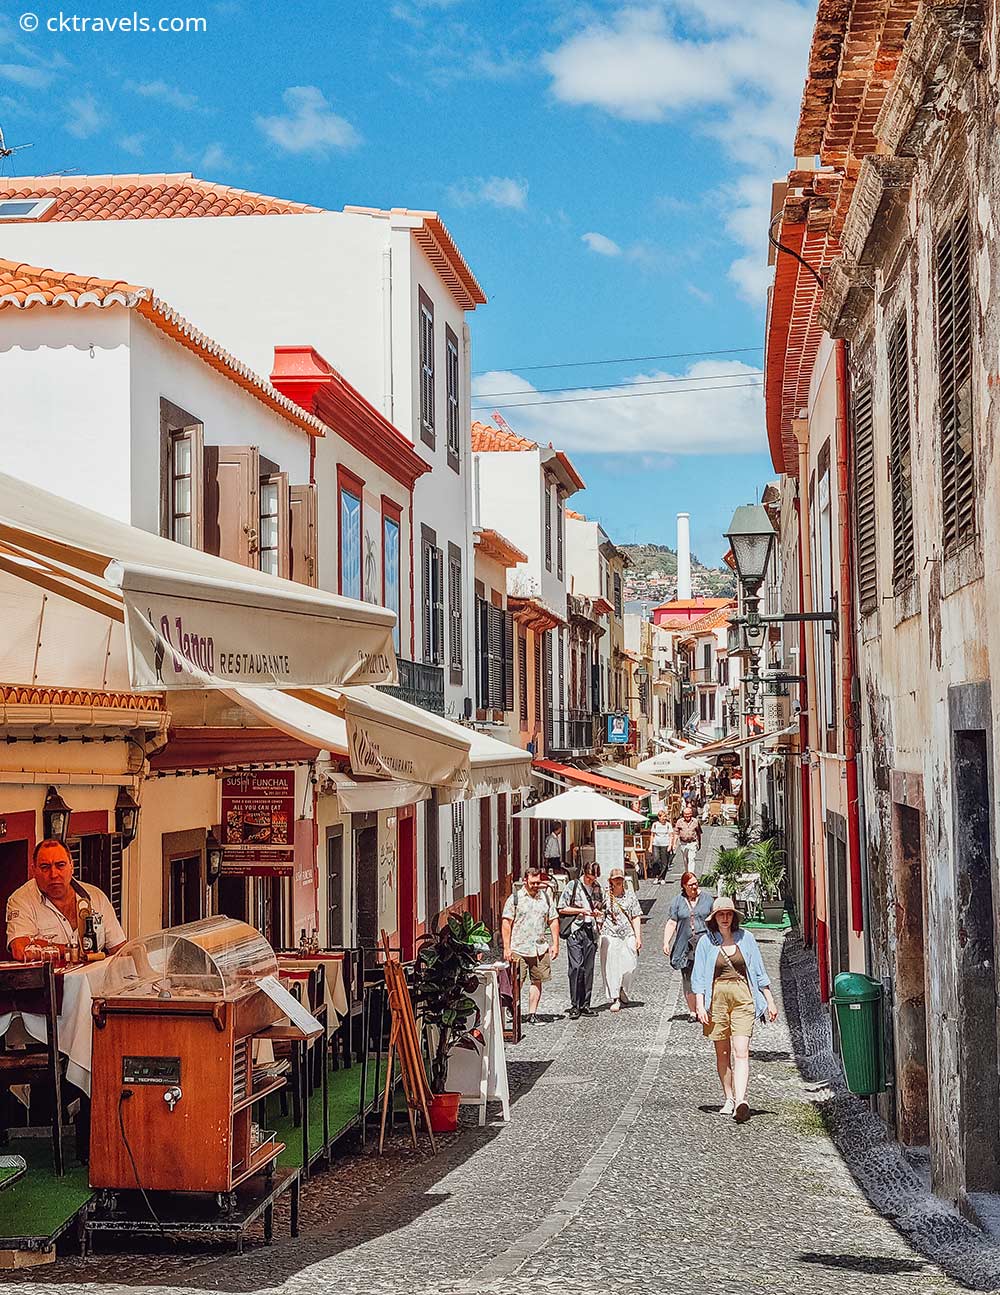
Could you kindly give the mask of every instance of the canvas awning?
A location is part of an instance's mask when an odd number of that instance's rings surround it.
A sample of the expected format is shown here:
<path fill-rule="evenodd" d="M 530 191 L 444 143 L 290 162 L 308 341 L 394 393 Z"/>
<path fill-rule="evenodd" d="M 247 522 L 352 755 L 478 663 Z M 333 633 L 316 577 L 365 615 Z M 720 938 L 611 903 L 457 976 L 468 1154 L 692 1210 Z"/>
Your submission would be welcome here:
<path fill-rule="evenodd" d="M 436 787 L 463 794 L 469 783 L 469 731 L 375 688 L 341 689 L 306 689 L 288 693 L 269 689 L 232 689 L 228 694 L 252 713 L 278 729 L 331 753 L 349 757 L 352 774 L 426 787 Z"/>
<path fill-rule="evenodd" d="M 572 821 L 611 822 L 645 822 L 645 816 L 630 809 L 586 787 L 576 787 L 521 810 L 514 816 L 520 819 L 532 819 Z"/>
<path fill-rule="evenodd" d="M 497 794 L 508 794 L 531 786 L 532 768 L 532 757 L 530 753 L 478 730 L 464 730 L 469 732 L 471 740 L 470 758 L 471 776 L 467 798 L 477 798 Z"/>
<path fill-rule="evenodd" d="M 429 799 L 433 793 L 433 789 L 427 785 L 383 779 L 364 780 L 352 778 L 349 774 L 336 770 L 329 770 L 322 781 L 329 781 L 335 788 L 341 810 L 348 813 L 362 813 L 399 808 Z"/>
<path fill-rule="evenodd" d="M 699 749 L 699 757 L 708 758 L 725 753 L 746 749 L 752 746 L 779 738 L 786 735 L 799 732 L 799 724 L 798 721 L 785 727 L 741 738 L 734 737 L 720 740 L 708 744 Z"/>
<path fill-rule="evenodd" d="M 627 795 L 633 798 L 644 799 L 652 793 L 649 788 L 599 775 L 588 770 L 584 770 L 545 759 L 535 759 L 533 767 L 539 771 L 555 775 L 566 780 L 591 787 L 599 788 L 617 795 Z"/>
<path fill-rule="evenodd" d="M 658 793 L 671 790 L 670 784 L 663 779 L 647 774 L 628 766 L 614 763 L 600 765 L 600 773 L 617 781 L 626 782 L 648 788 L 651 792 Z"/>
<path fill-rule="evenodd" d="M 239 685 L 270 688 L 395 682 L 396 668 L 392 637 L 395 615 L 390 611 L 263 573 L 187 547 L 112 519 L 0 472 L 0 613 L 16 609 L 21 620 L 10 631 L 31 654 L 32 666 L 24 678 L 59 684 L 78 681 L 81 671 L 126 676 L 132 688 L 147 690 L 198 689 Z M 89 624 L 80 640 L 73 634 L 83 615 L 94 612 L 125 629 Z M 81 659 L 81 651 L 92 651 L 104 641 L 99 662 Z M 51 665 L 51 680 L 38 677 L 37 663 Z"/>

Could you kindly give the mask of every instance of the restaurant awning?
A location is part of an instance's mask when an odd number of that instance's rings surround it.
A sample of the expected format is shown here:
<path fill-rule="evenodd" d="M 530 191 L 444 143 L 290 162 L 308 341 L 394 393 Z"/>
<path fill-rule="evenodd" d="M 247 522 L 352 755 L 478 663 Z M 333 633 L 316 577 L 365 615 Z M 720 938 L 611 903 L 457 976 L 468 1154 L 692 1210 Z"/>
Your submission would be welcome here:
<path fill-rule="evenodd" d="M 639 771 L 645 774 L 663 777 L 683 777 L 708 772 L 711 767 L 707 761 L 691 754 L 669 751 L 663 751 L 640 762 Z"/>
<path fill-rule="evenodd" d="M 648 788 L 651 792 L 658 793 L 671 790 L 671 786 L 667 781 L 639 771 L 631 767 L 615 763 L 609 763 L 601 766 L 601 774 L 615 780 Z"/>
<path fill-rule="evenodd" d="M 471 740 L 470 758 L 471 776 L 467 798 L 478 798 L 495 794 L 508 794 L 531 786 L 532 768 L 532 757 L 530 753 L 478 730 L 468 730 Z"/>
<path fill-rule="evenodd" d="M 747 737 L 722 739 L 708 744 L 700 748 L 698 752 L 699 758 L 710 757 L 733 751 L 740 750 L 790 734 L 799 732 L 799 725 L 797 721 L 785 727 Z"/>
<path fill-rule="evenodd" d="M 347 813 L 362 813 L 399 808 L 429 799 L 434 791 L 431 787 L 421 784 L 384 779 L 354 779 L 349 774 L 336 770 L 329 770 L 322 776 L 321 785 L 328 783 L 335 788 L 341 810 Z"/>
<path fill-rule="evenodd" d="M 584 770 L 545 759 L 535 759 L 533 765 L 535 770 L 552 774 L 570 781 L 592 787 L 598 787 L 618 795 L 625 795 L 641 799 L 648 797 L 651 793 L 649 788 L 603 776 Z"/>
<path fill-rule="evenodd" d="M 16 643 L 10 666 L 17 666 L 19 656 L 30 650 L 32 668 L 24 677 L 39 683 L 76 681 L 81 670 L 121 676 L 125 663 L 131 687 L 148 690 L 194 689 L 240 685 L 270 688 L 395 682 L 396 669 L 392 638 L 395 615 L 390 611 L 277 577 L 187 547 L 115 520 L 0 472 L 0 613 L 17 610 L 19 623 L 11 627 Z M 93 613 L 124 626 L 124 632 L 89 625 L 79 640 L 73 630 L 85 613 Z M 105 640 L 99 663 L 81 660 L 81 650 L 92 651 Z M 39 677 L 38 664 L 45 666 L 46 678 Z M 46 596 L 59 600 L 48 608 Z"/>

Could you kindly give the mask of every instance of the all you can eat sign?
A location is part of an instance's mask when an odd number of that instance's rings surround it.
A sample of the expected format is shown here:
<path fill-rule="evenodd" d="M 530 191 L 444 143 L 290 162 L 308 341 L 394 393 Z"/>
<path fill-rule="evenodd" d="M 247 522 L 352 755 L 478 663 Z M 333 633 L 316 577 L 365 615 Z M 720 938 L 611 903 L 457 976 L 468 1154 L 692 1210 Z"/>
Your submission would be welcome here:
<path fill-rule="evenodd" d="M 223 844 L 222 872 L 229 875 L 292 876 L 294 858 L 295 776 L 292 770 L 246 772 L 222 778 L 221 813 Z"/>

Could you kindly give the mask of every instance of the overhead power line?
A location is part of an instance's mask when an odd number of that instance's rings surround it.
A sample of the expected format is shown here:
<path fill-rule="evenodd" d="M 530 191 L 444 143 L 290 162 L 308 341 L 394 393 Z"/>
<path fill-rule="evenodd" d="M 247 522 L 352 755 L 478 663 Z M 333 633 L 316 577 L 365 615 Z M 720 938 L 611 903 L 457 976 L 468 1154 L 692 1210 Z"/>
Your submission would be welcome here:
<path fill-rule="evenodd" d="M 704 374 L 688 376 L 639 380 L 627 380 L 615 383 L 549 388 L 535 388 L 534 391 L 543 393 L 585 391 L 602 391 L 620 388 L 684 383 L 741 377 L 747 377 L 763 374 L 763 370 L 747 368 L 741 370 L 718 374 Z M 521 390 L 488 393 L 477 393 L 477 399 L 495 399 L 504 396 L 528 395 L 533 393 Z"/>
<path fill-rule="evenodd" d="M 763 382 L 731 383 L 725 386 L 694 388 L 663 392 L 649 391 L 579 397 L 572 397 L 561 400 L 531 400 L 502 404 L 492 401 L 486 404 L 472 405 L 472 412 L 494 409 L 502 410 L 523 407 L 536 407 L 565 403 L 586 403 L 595 401 L 614 400 L 660 396 L 665 397 L 684 395 L 705 391 L 716 392 L 749 388 L 763 388 Z"/>
<path fill-rule="evenodd" d="M 495 366 L 489 370 L 476 371 L 474 377 L 486 372 L 507 371 L 518 372 L 617 364 L 624 363 L 635 363 L 667 359 L 705 357 L 755 352 L 763 349 L 762 343 L 746 347 L 672 353 L 656 355 L 636 356 L 540 364 Z"/>

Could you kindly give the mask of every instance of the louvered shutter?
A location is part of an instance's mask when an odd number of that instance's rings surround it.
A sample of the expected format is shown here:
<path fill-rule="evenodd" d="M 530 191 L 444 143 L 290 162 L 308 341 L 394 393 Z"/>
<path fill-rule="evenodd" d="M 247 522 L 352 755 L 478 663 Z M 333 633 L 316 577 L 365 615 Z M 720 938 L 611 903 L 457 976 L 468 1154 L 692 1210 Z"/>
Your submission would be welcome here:
<path fill-rule="evenodd" d="M 542 704 L 543 698 L 542 674 L 543 670 L 543 657 L 541 639 L 536 631 L 535 640 L 534 665 L 534 718 L 536 727 L 542 724 L 543 710 Z"/>
<path fill-rule="evenodd" d="M 435 664 L 442 664 L 444 657 L 444 582 L 443 553 L 440 548 L 432 547 L 432 556 L 433 578 L 432 583 L 433 611 L 433 659 Z"/>
<path fill-rule="evenodd" d="M 477 708 L 486 709 L 489 703 L 489 680 L 488 657 L 489 631 L 489 605 L 484 599 L 476 597 L 476 652 Z"/>
<path fill-rule="evenodd" d="M 489 705 L 491 709 L 501 709 L 503 698 L 503 668 L 502 664 L 503 632 L 502 610 L 490 604 L 489 609 Z"/>
<path fill-rule="evenodd" d="M 123 855 L 122 836 L 113 833 L 108 839 L 109 861 L 109 882 L 107 893 L 116 915 L 120 919 L 122 915 L 123 869 Z"/>
<path fill-rule="evenodd" d="M 519 632 L 517 641 L 518 647 L 518 657 L 519 691 L 518 695 L 519 705 L 519 717 L 521 725 L 526 727 L 529 715 L 528 689 L 527 650 L 527 635 Z"/>
<path fill-rule="evenodd" d="M 434 578 L 433 563 L 433 547 L 426 541 L 423 546 L 423 597 L 422 601 L 423 641 L 423 658 L 425 663 L 433 663 L 433 582 Z"/>
<path fill-rule="evenodd" d="M 977 530 L 974 469 L 972 402 L 972 301 L 969 218 L 965 213 L 937 241 L 937 326 L 941 439 L 942 503 L 945 551 L 953 550 L 973 537 Z"/>
<path fill-rule="evenodd" d="M 892 506 L 893 544 L 893 584 L 895 589 L 903 588 L 913 578 L 915 571 L 914 529 L 912 505 L 912 472 L 910 418 L 908 335 L 905 313 L 900 313 L 890 336 L 888 364 L 890 453 L 890 479 Z"/>
<path fill-rule="evenodd" d="M 544 506 L 545 554 L 545 564 L 547 569 L 551 571 L 552 567 L 552 508 L 551 489 L 546 482 L 544 486 L 545 496 Z"/>
<path fill-rule="evenodd" d="M 514 628 L 513 613 L 505 609 L 502 614 L 503 640 L 503 704 L 502 709 L 506 712 L 512 712 L 514 708 Z"/>
<path fill-rule="evenodd" d="M 873 407 L 871 384 L 866 382 L 856 389 L 853 404 L 855 477 L 855 505 L 856 559 L 859 605 L 863 614 L 871 611 L 877 606 L 877 534 L 876 530 Z"/>
<path fill-rule="evenodd" d="M 462 598 L 462 571 L 461 562 L 450 556 L 448 561 L 449 599 L 449 666 L 452 671 L 460 673 L 463 665 Z"/>
<path fill-rule="evenodd" d="M 551 744 L 552 738 L 554 689 L 553 691 L 553 671 L 552 630 L 544 632 L 544 669 L 545 691 L 544 721 L 547 746 Z"/>

